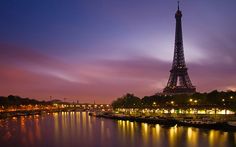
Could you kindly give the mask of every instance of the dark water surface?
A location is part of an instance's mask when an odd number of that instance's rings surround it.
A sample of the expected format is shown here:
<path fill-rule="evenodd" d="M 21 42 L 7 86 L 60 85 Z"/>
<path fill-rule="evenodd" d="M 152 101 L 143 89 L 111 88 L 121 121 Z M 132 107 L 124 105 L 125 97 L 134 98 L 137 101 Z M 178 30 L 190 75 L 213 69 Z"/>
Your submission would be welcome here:
<path fill-rule="evenodd" d="M 29 146 L 36 147 L 40 146 L 51 147 L 110 147 L 167 147 L 203 147 L 207 146 L 212 147 L 236 147 L 236 133 L 211 130 L 206 130 L 188 127 L 174 127 L 168 128 L 158 125 L 151 125 L 144 123 L 140 123 L 125 121 L 118 121 L 114 120 L 91 117 L 85 112 L 65 112 L 61 113 L 56 113 L 39 116 L 30 116 L 0 120 L 0 147 Z"/>

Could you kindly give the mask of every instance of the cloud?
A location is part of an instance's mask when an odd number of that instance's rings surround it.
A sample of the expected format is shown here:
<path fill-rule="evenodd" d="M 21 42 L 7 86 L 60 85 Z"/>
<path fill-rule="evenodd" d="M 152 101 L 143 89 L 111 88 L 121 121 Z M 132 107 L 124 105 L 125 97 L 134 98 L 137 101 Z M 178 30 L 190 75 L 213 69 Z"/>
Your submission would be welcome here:
<path fill-rule="evenodd" d="M 1 87 L 1 94 L 16 94 L 26 96 L 30 96 L 38 98 L 47 98 L 51 95 L 58 97 L 64 97 L 79 98 L 85 101 L 91 101 L 96 98 L 102 101 L 107 98 L 109 102 L 114 98 L 126 92 L 132 92 L 144 95 L 151 91 L 153 93 L 156 89 L 151 90 L 154 86 L 159 81 L 154 78 L 156 77 L 163 78 L 163 73 L 165 66 L 162 62 L 155 59 L 141 58 L 137 58 L 122 60 L 114 60 L 108 59 L 100 60 L 78 61 L 75 63 L 66 63 L 52 56 L 50 57 L 41 53 L 33 51 L 34 50 L 26 47 L 19 47 L 11 45 L 2 44 L 0 45 L 2 53 L 0 56 L 1 63 L 0 63 L 2 72 L 0 73 Z"/>
<path fill-rule="evenodd" d="M 15 94 L 28 97 L 32 97 L 40 99 L 45 99 L 51 96 L 55 98 L 68 98 L 69 101 L 93 102 L 95 100 L 98 102 L 110 102 L 114 99 L 128 92 L 132 92 L 141 97 L 147 95 L 151 95 L 157 92 L 161 92 L 165 86 L 169 76 L 169 71 L 172 64 L 147 55 L 126 57 L 121 59 L 114 58 L 94 59 L 81 59 L 70 61 L 65 61 L 61 58 L 37 52 L 30 48 L 3 44 L 0 44 L 0 47 L 2 54 L 0 54 L 0 79 L 1 95 Z M 192 63 L 187 63 L 191 80 L 197 87 L 198 91 L 209 91 L 214 89 L 225 90 L 235 87 L 236 83 L 234 79 L 236 79 L 236 70 L 233 65 L 225 62 L 218 62 L 218 60 L 216 65 L 210 58 L 208 63 L 207 60 L 204 64 Z"/>

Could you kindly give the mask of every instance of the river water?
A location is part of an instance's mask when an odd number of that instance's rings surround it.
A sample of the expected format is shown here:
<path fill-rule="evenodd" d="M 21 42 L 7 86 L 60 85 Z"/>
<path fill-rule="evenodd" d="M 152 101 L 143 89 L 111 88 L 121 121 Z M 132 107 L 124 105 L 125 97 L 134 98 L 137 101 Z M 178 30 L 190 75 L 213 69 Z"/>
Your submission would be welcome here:
<path fill-rule="evenodd" d="M 212 147 L 236 147 L 236 132 L 227 132 L 212 130 L 206 130 L 188 127 L 164 127 L 160 125 L 155 125 L 125 121 L 120 121 L 101 118 L 90 117 L 87 112 L 63 112 L 61 113 L 56 113 L 38 116 L 24 116 L 17 118 L 12 118 L 0 120 L 0 146 L 3 147 L 29 146 L 36 147 L 42 146 L 47 147 L 203 147 L 207 146 Z"/>

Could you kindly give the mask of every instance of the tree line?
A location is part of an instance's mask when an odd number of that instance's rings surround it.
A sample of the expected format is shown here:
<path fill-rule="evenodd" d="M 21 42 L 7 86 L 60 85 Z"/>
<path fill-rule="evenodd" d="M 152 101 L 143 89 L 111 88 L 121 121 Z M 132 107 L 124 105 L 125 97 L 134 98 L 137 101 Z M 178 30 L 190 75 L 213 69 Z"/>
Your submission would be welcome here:
<path fill-rule="evenodd" d="M 40 101 L 33 99 L 27 98 L 23 98 L 19 96 L 10 95 L 6 97 L 2 96 L 0 96 L 0 106 L 8 107 L 13 106 L 28 105 L 49 105 L 54 103 L 54 101 L 58 102 L 60 100 L 44 101 Z"/>
<path fill-rule="evenodd" d="M 230 109 L 234 111 L 236 111 L 236 92 L 232 91 L 225 91 L 227 92 L 214 90 L 208 93 L 195 93 L 190 95 L 188 94 L 168 95 L 161 94 L 157 94 L 150 96 L 145 96 L 142 98 L 137 97 L 133 94 L 128 93 L 112 102 L 112 107 L 115 108 L 148 108 L 169 107 L 175 107 L 179 108 L 192 107 L 210 107 L 225 108 Z"/>

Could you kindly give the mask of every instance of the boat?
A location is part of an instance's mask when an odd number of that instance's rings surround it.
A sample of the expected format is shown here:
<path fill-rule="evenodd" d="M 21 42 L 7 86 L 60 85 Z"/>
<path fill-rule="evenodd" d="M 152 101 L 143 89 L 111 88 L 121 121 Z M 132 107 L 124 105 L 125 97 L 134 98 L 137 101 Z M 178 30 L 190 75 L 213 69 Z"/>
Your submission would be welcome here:
<path fill-rule="evenodd" d="M 96 113 L 94 112 L 89 112 L 88 115 L 91 116 L 96 116 Z"/>
<path fill-rule="evenodd" d="M 228 121 L 227 123 L 229 126 L 236 127 L 236 121 Z"/>

